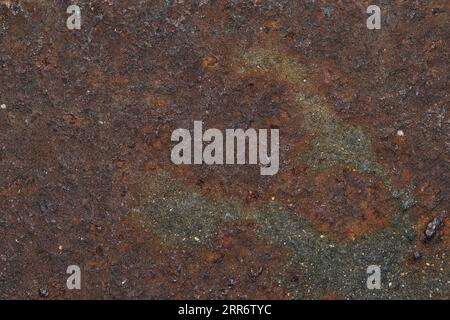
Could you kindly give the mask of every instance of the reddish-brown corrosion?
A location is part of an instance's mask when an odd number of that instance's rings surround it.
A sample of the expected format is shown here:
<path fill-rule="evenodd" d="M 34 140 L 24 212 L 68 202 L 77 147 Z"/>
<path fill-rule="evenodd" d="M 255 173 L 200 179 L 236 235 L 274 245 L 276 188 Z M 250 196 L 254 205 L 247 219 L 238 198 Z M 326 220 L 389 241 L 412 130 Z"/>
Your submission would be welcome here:
<path fill-rule="evenodd" d="M 435 298 L 448 296 L 448 278 L 442 276 L 448 267 L 450 187 L 448 141 L 448 54 L 450 5 L 444 1 L 382 3 L 383 30 L 369 31 L 365 25 L 367 1 L 175 1 L 92 1 L 80 3 L 83 20 L 82 31 L 66 30 L 66 4 L 58 1 L 16 1 L 0 1 L 0 105 L 0 160 L 0 298 L 38 298 L 39 288 L 48 287 L 50 298 L 267 298 L 316 297 L 325 299 L 367 297 L 367 292 L 332 286 L 314 278 L 316 274 L 332 279 L 334 270 L 312 270 L 309 279 L 301 269 L 295 246 L 285 246 L 270 233 L 264 234 L 259 220 L 243 219 L 217 226 L 209 241 L 194 246 L 181 243 L 166 243 L 134 212 L 135 198 L 146 193 L 139 187 L 158 172 L 169 172 L 174 183 L 201 194 L 206 201 L 218 200 L 236 205 L 245 212 L 258 212 L 268 206 L 278 206 L 282 218 L 305 221 L 334 245 L 343 245 L 342 253 L 351 256 L 352 244 L 391 230 L 399 234 L 407 227 L 414 227 L 402 245 L 393 242 L 386 252 L 398 252 L 398 280 L 410 286 L 381 292 L 387 297 Z M 261 177 L 258 166 L 175 166 L 170 162 L 171 132 L 178 128 L 192 128 L 193 120 L 203 120 L 205 128 L 279 128 L 281 141 L 280 172 L 273 177 Z M 329 159 L 335 137 L 321 133 L 297 99 L 301 93 L 323 100 L 319 105 L 320 117 L 337 124 L 325 133 L 343 131 L 346 138 L 354 127 L 371 143 L 363 144 L 376 173 L 355 168 L 357 154 L 350 152 L 342 163 L 328 163 L 317 152 L 317 142 L 324 142 Z M 65 286 L 67 265 L 79 264 L 83 271 L 83 291 L 68 291 Z M 438 216 L 443 224 L 431 240 L 422 240 L 427 224 Z M 282 61 L 258 69 L 245 54 Z M 409 222 L 394 222 L 397 216 L 409 218 Z"/>

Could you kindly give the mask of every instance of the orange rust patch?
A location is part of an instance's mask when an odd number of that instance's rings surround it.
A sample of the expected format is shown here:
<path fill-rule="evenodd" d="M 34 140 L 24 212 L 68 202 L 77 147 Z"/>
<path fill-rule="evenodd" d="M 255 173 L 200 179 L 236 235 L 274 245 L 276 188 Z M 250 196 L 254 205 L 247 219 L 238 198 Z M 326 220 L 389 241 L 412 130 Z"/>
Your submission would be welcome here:
<path fill-rule="evenodd" d="M 332 238 L 343 240 L 355 239 L 360 236 L 380 229 L 388 225 L 390 212 L 394 203 L 380 180 L 368 177 L 348 168 L 337 168 L 318 174 L 311 182 L 307 182 L 298 196 L 298 211 L 304 212 L 310 221 L 319 232 L 325 233 Z"/>
<path fill-rule="evenodd" d="M 149 105 L 157 107 L 159 109 L 167 109 L 170 103 L 170 99 L 168 96 L 155 94 L 151 94 L 147 96 L 146 100 Z"/>
<path fill-rule="evenodd" d="M 218 62 L 218 58 L 213 55 L 210 55 L 203 58 L 202 63 L 203 68 L 207 69 L 208 68 L 214 68 L 218 67 L 219 63 Z"/>

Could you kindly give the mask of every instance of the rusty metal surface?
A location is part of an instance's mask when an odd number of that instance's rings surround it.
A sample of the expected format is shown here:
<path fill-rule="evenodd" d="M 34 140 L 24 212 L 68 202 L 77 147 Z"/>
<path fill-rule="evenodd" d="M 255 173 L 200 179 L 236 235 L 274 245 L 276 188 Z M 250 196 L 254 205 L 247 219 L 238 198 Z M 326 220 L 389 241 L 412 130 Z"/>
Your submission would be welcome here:
<path fill-rule="evenodd" d="M 68 1 L 0 1 L 0 7 L 0 298 L 34 298 L 233 299 L 325 299 L 364 298 L 436 299 L 449 298 L 449 210 L 450 199 L 449 152 L 449 7 L 447 1 L 376 1 L 384 9 L 382 30 L 368 30 L 365 25 L 367 1 L 290 1 L 286 0 L 220 1 L 78 1 L 83 16 L 82 30 L 66 30 Z M 191 128 L 194 120 L 202 120 L 208 128 L 280 128 L 280 171 L 275 176 L 260 176 L 257 166 L 174 166 L 170 159 L 170 134 L 176 128 Z M 366 267 L 380 264 L 383 272 L 382 290 L 366 289 Z M 66 289 L 66 268 L 73 263 L 82 269 L 82 290 Z"/>

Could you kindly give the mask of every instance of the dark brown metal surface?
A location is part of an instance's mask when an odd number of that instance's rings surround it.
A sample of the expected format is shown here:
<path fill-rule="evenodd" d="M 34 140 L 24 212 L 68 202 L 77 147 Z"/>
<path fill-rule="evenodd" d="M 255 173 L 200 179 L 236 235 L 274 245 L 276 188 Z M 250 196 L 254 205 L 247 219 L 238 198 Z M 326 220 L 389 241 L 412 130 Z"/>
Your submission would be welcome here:
<path fill-rule="evenodd" d="M 366 25 L 368 1 L 282 0 L 218 1 L 77 1 L 82 13 L 82 30 L 68 30 L 66 25 L 68 1 L 0 1 L 0 105 L 0 186 L 0 298 L 44 298 L 220 299 L 241 298 L 254 299 L 449 298 L 449 233 L 450 178 L 449 65 L 450 7 L 447 1 L 375 1 L 382 9 L 382 30 L 368 30 Z M 170 161 L 171 132 L 178 128 L 192 128 L 194 120 L 202 120 L 206 128 L 280 128 L 280 171 L 275 176 L 261 176 L 257 166 L 176 166 Z M 367 266 L 380 264 L 383 275 L 382 290 L 367 290 Z M 66 289 L 67 265 L 79 265 L 82 271 L 82 290 Z"/>

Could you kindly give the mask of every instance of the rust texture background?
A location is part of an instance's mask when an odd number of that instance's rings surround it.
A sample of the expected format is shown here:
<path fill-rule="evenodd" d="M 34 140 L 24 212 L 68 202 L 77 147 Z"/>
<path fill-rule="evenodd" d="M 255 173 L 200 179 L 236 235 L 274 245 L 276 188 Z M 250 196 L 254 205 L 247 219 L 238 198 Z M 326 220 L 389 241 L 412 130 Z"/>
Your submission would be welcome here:
<path fill-rule="evenodd" d="M 283 0 L 73 1 L 81 7 L 82 30 L 68 30 L 66 8 L 72 1 L 28 1 L 0 0 L 0 264 L 0 298 L 35 298 L 230 299 L 375 299 L 380 298 L 449 299 L 449 215 L 450 193 L 449 66 L 450 7 L 448 1 L 369 1 Z M 194 120 L 204 120 L 204 128 L 280 128 L 280 172 L 273 176 L 260 176 L 258 166 L 174 166 L 170 160 L 170 133 L 177 128 L 192 128 Z M 366 29 L 366 7 L 375 3 L 382 8 L 382 30 Z M 78 264 L 82 272 L 82 290 L 66 289 L 67 265 Z M 382 290 L 367 290 L 367 266 L 381 265 Z"/>

